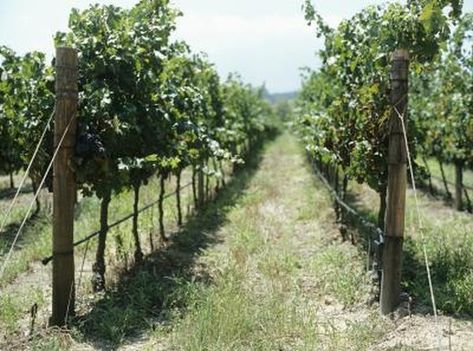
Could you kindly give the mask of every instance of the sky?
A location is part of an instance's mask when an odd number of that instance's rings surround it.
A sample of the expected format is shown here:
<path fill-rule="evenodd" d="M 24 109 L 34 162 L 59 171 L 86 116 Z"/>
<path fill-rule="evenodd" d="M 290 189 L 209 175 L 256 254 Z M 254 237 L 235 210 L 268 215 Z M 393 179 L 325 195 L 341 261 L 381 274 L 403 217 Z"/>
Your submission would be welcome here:
<path fill-rule="evenodd" d="M 284 92 L 297 90 L 300 86 L 300 69 L 304 67 L 316 67 L 318 63 L 316 53 L 322 46 L 323 42 L 315 37 L 313 29 L 306 24 L 301 7 L 303 0 L 171 0 L 175 6 L 185 13 L 178 21 L 175 37 L 187 41 L 194 51 L 207 53 L 210 61 L 214 62 L 220 74 L 224 76 L 231 72 L 239 72 L 244 80 L 255 85 L 265 84 L 270 92 Z M 35 50 L 46 52 L 51 56 L 54 50 L 52 37 L 57 31 L 66 31 L 68 19 L 71 8 L 85 9 L 90 3 L 112 4 L 127 8 L 133 6 L 138 0 L 0 0 L 0 45 L 5 45 L 20 53 Z M 328 23 L 333 26 L 369 4 L 380 4 L 384 1 L 368 0 L 314 0 L 316 7 Z M 473 0 L 465 0 L 464 10 L 473 12 Z"/>

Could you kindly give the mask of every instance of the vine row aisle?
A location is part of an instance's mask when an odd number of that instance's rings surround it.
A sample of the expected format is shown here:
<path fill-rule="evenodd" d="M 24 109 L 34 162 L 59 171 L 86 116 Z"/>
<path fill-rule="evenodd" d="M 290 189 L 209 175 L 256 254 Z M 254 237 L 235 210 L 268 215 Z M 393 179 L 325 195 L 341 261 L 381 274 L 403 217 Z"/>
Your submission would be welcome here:
<path fill-rule="evenodd" d="M 83 350 L 95 349 L 192 351 L 303 350 L 410 350 L 435 348 L 437 341 L 433 318 L 422 314 L 390 319 L 381 317 L 374 301 L 374 284 L 370 274 L 366 272 L 366 255 L 362 248 L 340 240 L 330 195 L 314 175 L 305 156 L 303 148 L 294 137 L 286 133 L 272 140 L 237 173 L 203 214 L 193 219 L 177 234 L 166 249 L 150 255 L 144 265 L 123 281 L 123 287 L 112 291 L 84 317 L 85 338 L 62 341 L 64 349 Z M 469 350 L 472 324 L 449 317 L 441 317 L 443 346 L 447 349 L 450 341 L 455 350 Z M 58 338 L 50 344 L 57 345 Z"/>
<path fill-rule="evenodd" d="M 355 350 L 388 350 L 401 344 L 415 347 L 435 346 L 436 340 L 432 320 L 424 316 L 407 317 L 394 322 L 381 318 L 376 306 L 369 307 L 373 291 L 372 279 L 365 273 L 366 257 L 362 250 L 350 244 L 340 242 L 329 194 L 312 173 L 301 146 L 292 135 L 283 134 L 267 145 L 256 162 L 242 173 L 209 211 L 208 216 L 213 217 L 217 225 L 210 226 L 205 234 L 209 245 L 200 251 L 187 272 L 176 278 L 173 300 L 162 315 L 166 322 L 159 323 L 137 340 L 126 342 L 121 346 L 123 350 Z"/>

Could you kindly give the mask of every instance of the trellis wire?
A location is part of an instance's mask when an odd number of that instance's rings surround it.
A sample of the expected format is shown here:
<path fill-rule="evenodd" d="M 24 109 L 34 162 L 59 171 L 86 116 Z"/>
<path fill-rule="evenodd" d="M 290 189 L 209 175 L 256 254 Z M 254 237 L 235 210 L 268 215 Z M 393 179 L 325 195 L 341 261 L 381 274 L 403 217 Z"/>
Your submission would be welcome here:
<path fill-rule="evenodd" d="M 19 185 L 16 192 L 14 197 L 10 203 L 8 208 L 4 216 L 3 215 L 2 223 L 0 227 L 0 235 L 4 231 L 6 224 L 8 221 L 19 196 L 33 164 L 39 151 L 41 145 L 45 137 L 47 131 L 54 115 L 55 115 L 56 110 L 55 107 L 49 118 L 47 122 L 40 138 L 35 148 L 35 150 L 32 156 Z"/>
<path fill-rule="evenodd" d="M 62 144 L 66 136 L 73 121 L 77 117 L 74 115 L 70 120 L 64 131 L 64 132 L 60 139 L 48 166 L 35 194 L 31 202 L 27 212 L 24 217 L 18 230 L 14 237 L 14 239 L 4 261 L 0 270 L 0 282 L 3 277 L 4 272 L 13 252 L 14 248 L 25 225 L 28 219 L 34 204 L 41 191 L 41 190 L 52 167 L 55 159 Z"/>
<path fill-rule="evenodd" d="M 89 241 L 100 234 L 102 230 L 98 230 L 88 235 L 84 238 L 74 243 L 73 246 L 76 247 L 80 245 Z M 112 224 L 107 227 L 108 230 L 113 228 L 125 222 L 133 217 L 133 213 L 118 220 Z M 149 209 L 155 205 L 160 201 L 156 200 L 142 208 L 137 212 L 141 213 Z M 48 257 L 44 258 L 41 261 L 43 265 L 46 265 L 53 260 L 53 256 Z M 172 193 L 169 193 L 163 198 L 164 200 L 176 194 L 176 190 Z M 186 188 L 191 186 L 193 184 L 190 182 L 180 188 L 182 190 Z"/>
<path fill-rule="evenodd" d="M 407 155 L 409 170 L 411 178 L 412 188 L 414 193 L 414 197 L 416 210 L 416 214 L 417 224 L 420 230 L 421 240 L 423 249 L 423 253 L 426 269 L 428 280 L 432 306 L 434 315 L 434 319 L 437 330 L 438 344 L 438 349 L 441 350 L 441 334 L 434 292 L 431 273 L 430 271 L 428 255 L 426 247 L 426 240 L 424 234 L 424 227 L 422 221 L 418 200 L 416 184 L 415 185 L 414 171 L 412 165 L 412 160 L 410 152 L 407 133 L 403 114 L 400 113 L 396 106 L 394 109 L 399 118 L 401 122 Z"/>

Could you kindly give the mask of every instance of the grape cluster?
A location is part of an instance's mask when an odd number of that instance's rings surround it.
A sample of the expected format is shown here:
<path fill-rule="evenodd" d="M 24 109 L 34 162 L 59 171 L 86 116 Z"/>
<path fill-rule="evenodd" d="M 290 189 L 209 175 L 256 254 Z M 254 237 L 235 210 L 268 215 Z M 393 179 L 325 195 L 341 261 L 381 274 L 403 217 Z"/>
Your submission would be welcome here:
<path fill-rule="evenodd" d="M 94 158 L 96 157 L 101 158 L 105 156 L 106 152 L 102 142 L 99 137 L 98 134 L 90 131 L 85 131 L 79 135 L 76 141 L 75 153 L 76 157 L 86 159 Z"/>

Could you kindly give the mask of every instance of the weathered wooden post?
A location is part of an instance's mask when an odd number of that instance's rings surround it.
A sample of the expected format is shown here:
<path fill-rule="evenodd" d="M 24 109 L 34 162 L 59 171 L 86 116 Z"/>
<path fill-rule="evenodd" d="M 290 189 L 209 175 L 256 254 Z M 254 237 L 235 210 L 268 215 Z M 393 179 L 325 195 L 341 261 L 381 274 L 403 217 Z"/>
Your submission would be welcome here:
<path fill-rule="evenodd" d="M 455 163 L 455 207 L 457 211 L 463 211 L 463 161 L 461 160 L 456 160 Z"/>
<path fill-rule="evenodd" d="M 177 217 L 177 222 L 179 227 L 182 226 L 183 222 L 182 216 L 181 197 L 181 179 L 182 171 L 180 168 L 177 172 L 176 177 L 176 191 L 175 189 L 176 197 Z"/>
<path fill-rule="evenodd" d="M 70 164 L 74 151 L 77 125 L 76 117 L 78 102 L 78 63 L 77 52 L 70 48 L 56 48 L 56 108 L 54 130 L 54 142 L 55 148 L 60 145 L 53 167 L 53 263 L 52 286 L 52 310 L 51 325 L 62 326 L 66 324 L 68 315 L 73 314 L 74 310 L 75 289 L 74 282 L 73 226 L 74 222 L 74 207 L 76 191 L 75 176 Z"/>
<path fill-rule="evenodd" d="M 205 163 L 202 159 L 199 165 L 197 177 L 198 177 L 197 191 L 198 191 L 197 197 L 198 201 L 198 208 L 201 209 L 204 207 L 205 201 L 205 180 L 204 167 Z"/>
<path fill-rule="evenodd" d="M 439 158 L 438 160 L 441 173 L 442 180 L 446 194 L 446 198 L 447 200 L 451 200 L 452 199 L 452 195 L 449 190 L 448 183 L 443 165 L 443 163 L 441 159 Z"/>
<path fill-rule="evenodd" d="M 383 254 L 383 268 L 380 303 L 382 314 L 388 314 L 392 312 L 399 306 L 401 289 L 402 249 L 404 232 L 407 177 L 407 152 L 403 132 L 401 117 L 407 122 L 409 56 L 407 50 L 399 49 L 394 52 L 392 56 L 393 60 L 391 74 L 391 101 L 393 106 L 389 123 L 388 175 L 387 198 L 387 205 L 385 219 L 385 240 Z"/>

